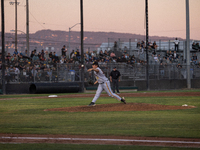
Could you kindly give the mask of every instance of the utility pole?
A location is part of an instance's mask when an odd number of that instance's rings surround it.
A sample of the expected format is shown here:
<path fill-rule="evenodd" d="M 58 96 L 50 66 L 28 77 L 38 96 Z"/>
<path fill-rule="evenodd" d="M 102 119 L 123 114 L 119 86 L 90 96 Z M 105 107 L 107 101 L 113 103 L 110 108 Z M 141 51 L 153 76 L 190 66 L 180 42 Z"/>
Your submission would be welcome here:
<path fill-rule="evenodd" d="M 2 46 L 2 92 L 4 96 L 6 94 L 5 79 L 5 24 L 4 19 L 5 21 L 4 16 L 4 0 L 1 0 L 1 19 L 2 17 L 1 22 L 1 28 L 2 26 L 1 32 Z"/>
<path fill-rule="evenodd" d="M 191 84 L 190 69 L 190 27 L 189 12 L 189 0 L 186 0 L 186 44 L 187 42 L 186 46 L 187 45 L 186 49 L 187 53 L 187 64 L 186 62 L 187 66 L 187 88 L 189 89 L 191 88 Z"/>
<path fill-rule="evenodd" d="M 10 5 L 14 5 L 15 3 L 15 50 L 17 50 L 17 5 L 19 5 L 19 1 L 18 3 L 17 0 L 14 1 L 16 2 L 10 2 Z"/>
<path fill-rule="evenodd" d="M 146 1 L 145 6 L 146 4 L 146 10 L 145 8 L 146 12 L 145 10 L 146 14 L 146 63 L 147 61 L 146 66 L 146 81 L 147 79 L 146 84 L 147 90 L 149 90 L 149 68 L 148 53 L 148 0 L 144 0 Z"/>
<path fill-rule="evenodd" d="M 26 42 L 27 52 L 28 58 L 30 56 L 29 47 L 29 5 L 28 0 L 26 0 Z"/>

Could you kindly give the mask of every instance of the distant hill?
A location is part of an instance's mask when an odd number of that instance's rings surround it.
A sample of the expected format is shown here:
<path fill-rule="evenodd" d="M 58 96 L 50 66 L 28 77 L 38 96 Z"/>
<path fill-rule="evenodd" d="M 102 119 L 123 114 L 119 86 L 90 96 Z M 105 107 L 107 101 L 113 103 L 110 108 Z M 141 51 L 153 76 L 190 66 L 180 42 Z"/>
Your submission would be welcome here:
<path fill-rule="evenodd" d="M 40 30 L 35 33 L 31 34 L 30 35 L 30 50 L 38 49 L 37 50 L 37 51 L 41 51 L 41 49 L 48 50 L 46 49 L 51 48 L 53 47 L 52 51 L 56 51 L 58 55 L 59 54 L 63 45 L 67 45 L 65 46 L 68 47 L 69 41 L 69 32 L 56 30 L 57 31 L 51 30 Z M 94 32 L 84 31 L 84 49 L 85 51 L 90 50 L 94 50 L 102 44 L 102 43 L 107 42 L 113 43 L 116 41 L 125 42 L 129 42 L 130 38 L 132 42 L 136 40 L 137 38 L 137 41 L 145 40 L 145 35 L 133 34 L 127 33 L 107 32 Z M 71 31 L 70 34 L 71 39 L 70 40 L 70 46 L 71 50 L 74 49 L 79 48 L 80 50 L 80 32 L 76 31 Z M 14 51 L 14 33 L 6 33 L 5 38 L 6 36 L 6 42 L 8 46 L 10 51 Z M 21 51 L 24 51 L 26 46 L 26 39 L 24 34 L 18 34 L 18 49 L 21 49 Z M 148 38 L 152 41 L 165 40 L 173 40 L 176 38 L 174 37 L 167 37 L 151 36 Z M 180 37 L 179 40 L 183 40 Z"/>

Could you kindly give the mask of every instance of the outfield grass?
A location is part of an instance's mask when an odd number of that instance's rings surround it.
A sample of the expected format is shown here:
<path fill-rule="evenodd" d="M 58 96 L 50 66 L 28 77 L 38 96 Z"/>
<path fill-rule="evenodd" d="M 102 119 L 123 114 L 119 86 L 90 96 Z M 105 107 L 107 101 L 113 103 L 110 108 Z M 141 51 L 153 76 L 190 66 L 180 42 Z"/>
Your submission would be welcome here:
<path fill-rule="evenodd" d="M 36 150 L 40 149 L 51 150 L 87 150 L 123 150 L 159 150 L 186 150 L 186 148 L 182 148 L 164 147 L 158 147 L 150 146 L 152 147 L 142 146 L 125 146 L 119 145 L 121 146 L 115 145 L 95 145 L 71 144 L 0 144 L 0 147 L 4 150 Z M 195 148 L 187 148 L 187 150 L 193 150 L 197 148 Z"/>
<path fill-rule="evenodd" d="M 180 105 L 186 104 L 196 106 L 198 107 L 194 109 L 182 110 L 147 111 L 138 111 L 116 112 L 77 112 L 73 113 L 65 112 L 53 112 L 43 111 L 44 109 L 75 106 L 82 105 L 87 105 L 91 102 L 92 98 L 45 98 L 39 99 L 26 98 L 22 95 L 23 99 L 0 100 L 0 133 L 10 133 L 39 134 L 52 134 L 95 135 L 117 135 L 138 136 L 175 137 L 196 138 L 200 138 L 200 97 L 140 97 L 134 98 L 128 97 L 126 98 L 127 102 L 134 102 L 170 105 Z M 118 103 L 115 99 L 108 97 L 102 97 L 98 99 L 97 104 Z"/>

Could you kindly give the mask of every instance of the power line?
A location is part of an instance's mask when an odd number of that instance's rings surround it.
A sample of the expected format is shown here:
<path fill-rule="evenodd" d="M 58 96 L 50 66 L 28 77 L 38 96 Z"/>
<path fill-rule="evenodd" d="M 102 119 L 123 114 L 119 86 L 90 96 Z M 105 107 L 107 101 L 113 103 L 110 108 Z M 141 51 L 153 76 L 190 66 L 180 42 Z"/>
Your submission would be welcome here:
<path fill-rule="evenodd" d="M 34 19 L 36 20 L 39 25 L 41 25 L 45 30 L 46 28 L 36 19 L 30 11 L 29 12 Z"/>

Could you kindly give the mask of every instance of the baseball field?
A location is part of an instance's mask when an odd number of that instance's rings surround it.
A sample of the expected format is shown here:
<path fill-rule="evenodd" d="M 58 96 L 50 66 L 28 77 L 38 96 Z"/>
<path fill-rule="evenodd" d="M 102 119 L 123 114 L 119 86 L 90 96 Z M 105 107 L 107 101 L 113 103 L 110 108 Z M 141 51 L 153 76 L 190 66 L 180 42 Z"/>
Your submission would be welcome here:
<path fill-rule="evenodd" d="M 88 150 L 92 149 L 99 150 L 103 149 L 114 150 L 118 149 L 123 150 L 139 149 L 137 150 L 148 149 L 156 150 L 159 149 L 196 149 L 200 148 L 200 89 L 192 90 L 155 91 L 129 92 L 121 92 L 120 96 L 124 96 L 128 104 L 121 103 L 115 99 L 107 96 L 104 92 L 96 102 L 96 106 L 92 107 L 87 106 L 91 101 L 95 93 L 85 93 L 51 94 L 57 96 L 49 97 L 49 94 L 19 95 L 0 95 L 0 149 L 5 150 L 28 150 L 45 149 L 52 150 L 57 149 L 61 150 L 68 149 L 77 149 Z"/>

